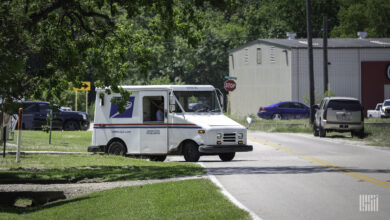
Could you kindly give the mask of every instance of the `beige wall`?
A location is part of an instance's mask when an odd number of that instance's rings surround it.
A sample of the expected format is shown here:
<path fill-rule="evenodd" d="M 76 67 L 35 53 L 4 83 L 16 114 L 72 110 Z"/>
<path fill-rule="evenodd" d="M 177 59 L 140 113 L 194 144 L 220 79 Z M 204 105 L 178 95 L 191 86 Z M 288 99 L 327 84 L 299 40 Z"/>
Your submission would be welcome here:
<path fill-rule="evenodd" d="M 340 48 L 338 49 L 328 49 L 328 61 L 330 64 L 328 67 L 330 90 L 338 96 L 342 96 L 353 97 L 361 100 L 361 61 L 390 61 L 390 49 L 386 48 L 350 48 Z M 293 56 L 292 87 L 292 99 L 294 100 L 303 102 L 305 96 L 309 97 L 309 84 L 307 50 L 305 49 L 293 49 L 292 52 Z M 317 95 L 322 97 L 324 89 L 323 88 L 323 53 L 322 49 L 314 49 L 313 52 L 315 89 Z"/>
<path fill-rule="evenodd" d="M 254 44 L 231 53 L 229 57 L 229 75 L 237 77 L 237 86 L 236 90 L 230 93 L 230 114 L 238 116 L 243 116 L 251 114 L 256 114 L 260 106 L 266 106 L 279 101 L 291 100 L 291 50 L 271 46 L 263 44 Z M 261 48 L 261 64 L 257 64 L 257 48 Z M 233 66 L 233 60 L 234 62 L 234 69 Z"/>

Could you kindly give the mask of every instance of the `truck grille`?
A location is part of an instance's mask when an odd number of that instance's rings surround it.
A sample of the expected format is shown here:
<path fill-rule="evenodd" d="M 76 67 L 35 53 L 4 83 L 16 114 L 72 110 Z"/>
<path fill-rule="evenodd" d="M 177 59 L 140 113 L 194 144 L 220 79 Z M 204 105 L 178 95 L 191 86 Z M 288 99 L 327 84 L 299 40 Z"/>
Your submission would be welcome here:
<path fill-rule="evenodd" d="M 226 142 L 235 142 L 236 140 L 236 134 L 234 133 L 225 133 L 223 136 L 223 141 Z"/>

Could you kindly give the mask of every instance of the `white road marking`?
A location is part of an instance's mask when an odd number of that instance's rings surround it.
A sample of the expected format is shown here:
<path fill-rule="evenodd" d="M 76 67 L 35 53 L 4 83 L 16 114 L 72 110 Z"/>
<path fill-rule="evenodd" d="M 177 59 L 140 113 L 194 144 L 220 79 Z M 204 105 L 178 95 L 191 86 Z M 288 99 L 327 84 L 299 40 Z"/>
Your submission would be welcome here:
<path fill-rule="evenodd" d="M 240 202 L 231 194 L 227 191 L 215 176 L 209 173 L 203 163 L 199 162 L 198 163 L 198 164 L 205 168 L 208 178 L 217 186 L 221 189 L 222 194 L 226 196 L 230 201 L 238 207 L 248 212 L 252 218 L 254 220 L 262 220 L 260 217 L 255 214 L 255 213 L 245 206 Z"/>

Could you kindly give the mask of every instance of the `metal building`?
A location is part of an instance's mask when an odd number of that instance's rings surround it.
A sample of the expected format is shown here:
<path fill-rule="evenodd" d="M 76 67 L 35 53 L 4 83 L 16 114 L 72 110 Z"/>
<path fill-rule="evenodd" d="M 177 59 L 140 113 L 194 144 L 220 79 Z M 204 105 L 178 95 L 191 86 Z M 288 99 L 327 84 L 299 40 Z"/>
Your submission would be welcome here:
<path fill-rule="evenodd" d="M 259 39 L 229 51 L 229 75 L 237 78 L 237 86 L 235 91 L 229 93 L 230 102 L 228 112 L 233 115 L 240 116 L 256 114 L 260 106 L 266 106 L 281 101 L 297 101 L 304 102 L 309 99 L 309 85 L 308 62 L 307 39 Z M 390 38 L 364 38 L 348 39 L 328 39 L 328 61 L 329 89 L 338 96 L 354 97 L 362 101 L 365 110 L 375 108 L 376 103 L 382 102 L 390 97 Z M 313 39 L 314 76 L 316 99 L 321 99 L 323 95 L 323 50 L 322 45 L 323 39 Z"/>

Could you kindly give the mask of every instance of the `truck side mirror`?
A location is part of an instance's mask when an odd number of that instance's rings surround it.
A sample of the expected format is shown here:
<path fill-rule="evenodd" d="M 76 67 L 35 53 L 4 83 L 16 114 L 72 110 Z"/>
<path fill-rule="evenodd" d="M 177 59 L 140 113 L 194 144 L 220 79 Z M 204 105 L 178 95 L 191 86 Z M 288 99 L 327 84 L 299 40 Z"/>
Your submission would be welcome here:
<path fill-rule="evenodd" d="M 176 110 L 176 100 L 174 95 L 173 94 L 172 92 L 169 97 L 169 108 L 170 112 L 175 112 Z"/>
<path fill-rule="evenodd" d="M 223 109 L 224 105 L 224 98 L 223 94 L 220 94 L 220 98 L 219 96 L 220 100 L 221 106 Z"/>

